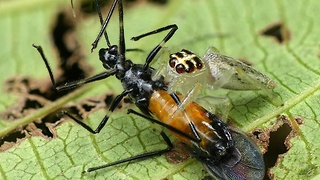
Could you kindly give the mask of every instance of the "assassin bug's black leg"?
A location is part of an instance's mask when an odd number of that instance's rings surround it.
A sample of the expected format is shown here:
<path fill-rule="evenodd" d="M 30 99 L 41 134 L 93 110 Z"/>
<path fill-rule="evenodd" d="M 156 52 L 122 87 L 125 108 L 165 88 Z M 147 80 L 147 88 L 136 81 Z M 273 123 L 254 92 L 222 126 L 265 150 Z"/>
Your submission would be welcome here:
<path fill-rule="evenodd" d="M 123 98 L 127 95 L 132 92 L 132 89 L 128 89 L 130 90 L 125 90 L 115 98 L 110 106 L 109 111 L 109 113 L 113 112 L 114 110 L 118 105 Z M 109 115 L 107 114 L 100 123 L 94 132 L 97 133 L 99 133 L 103 127 L 104 127 L 107 122 L 108 118 L 109 120 Z"/>
<path fill-rule="evenodd" d="M 152 151 L 154 152 L 148 152 L 135 156 L 124 159 L 108 164 L 107 164 L 100 166 L 89 168 L 82 173 L 85 173 L 95 171 L 101 169 L 112 166 L 127 162 L 138 160 L 141 160 L 155 156 L 160 155 L 171 150 L 173 147 L 173 145 L 167 135 L 163 132 L 161 132 L 161 135 L 165 142 L 166 142 L 167 146 L 167 148 L 162 150 Z"/>
<path fill-rule="evenodd" d="M 190 140 L 197 142 L 201 142 L 201 139 L 196 131 L 197 131 L 192 123 L 189 124 L 195 137 L 193 137 L 189 135 L 188 134 L 183 132 L 178 129 L 173 127 L 158 120 L 154 119 L 151 117 L 145 115 L 133 110 L 134 109 L 128 109 L 127 114 L 129 114 L 131 113 L 141 117 L 153 123 L 155 123 L 168 129 L 169 130 L 173 131 L 173 132 L 178 134 L 184 137 L 185 137 Z"/>
<path fill-rule="evenodd" d="M 124 91 L 115 98 L 110 106 L 109 111 L 110 112 L 106 115 L 105 116 L 99 124 L 97 128 L 94 130 L 90 127 L 84 123 L 80 120 L 75 117 L 67 112 L 68 111 L 62 111 L 62 113 L 66 115 L 72 119 L 81 126 L 85 129 L 91 133 L 96 134 L 100 132 L 103 128 L 107 122 L 110 116 L 108 114 L 114 111 L 114 110 L 118 105 L 123 98 L 125 96 L 131 92 L 133 90 L 131 89 Z"/>
<path fill-rule="evenodd" d="M 84 84 L 96 81 L 107 78 L 117 73 L 117 69 L 106 72 L 104 72 L 88 78 L 79 80 L 80 81 L 75 81 L 58 86 L 57 87 L 56 82 L 52 72 L 51 68 L 47 59 L 45 56 L 45 55 L 41 46 L 37 46 L 33 44 L 32 46 L 37 49 L 37 50 L 41 56 L 43 61 L 44 61 L 46 68 L 47 69 L 53 86 L 56 91 L 61 91 L 73 89 Z"/>
<path fill-rule="evenodd" d="M 137 41 L 142 38 L 150 35 L 155 34 L 171 29 L 164 39 L 151 51 L 146 59 L 146 61 L 144 65 L 144 67 L 145 71 L 149 66 L 149 65 L 157 54 L 158 54 L 161 49 L 166 42 L 173 36 L 175 32 L 178 28 L 179 27 L 175 24 L 173 24 L 155 30 L 138 36 L 134 37 L 131 38 L 131 40 Z"/>

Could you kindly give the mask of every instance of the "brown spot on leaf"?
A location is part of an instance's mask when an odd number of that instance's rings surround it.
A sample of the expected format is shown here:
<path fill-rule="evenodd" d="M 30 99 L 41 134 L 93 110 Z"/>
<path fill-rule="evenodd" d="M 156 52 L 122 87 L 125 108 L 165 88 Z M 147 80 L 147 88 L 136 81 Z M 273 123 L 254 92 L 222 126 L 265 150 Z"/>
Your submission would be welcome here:
<path fill-rule="evenodd" d="M 238 60 L 245 64 L 249 66 L 252 66 L 252 64 L 248 59 L 244 58 L 239 58 Z"/>
<path fill-rule="evenodd" d="M 293 119 L 299 124 L 297 125 L 300 125 L 304 124 L 304 119 L 302 117 L 298 116 Z"/>
<path fill-rule="evenodd" d="M 263 36 L 267 36 L 271 37 L 277 41 L 278 43 L 282 43 L 290 40 L 290 32 L 288 28 L 282 22 L 278 22 L 270 25 L 263 30 L 262 29 L 261 33 Z"/>
<path fill-rule="evenodd" d="M 178 142 L 177 141 L 173 143 L 174 147 L 173 149 L 165 154 L 166 156 L 167 161 L 171 163 L 176 164 L 183 162 L 188 159 L 191 155 L 190 153 L 183 144 L 184 143 Z"/>
<path fill-rule="evenodd" d="M 252 134 L 255 138 L 256 139 L 258 140 L 260 145 L 262 145 L 264 150 L 263 153 L 263 154 L 267 151 L 269 143 L 269 133 L 265 131 L 264 131 L 261 129 L 255 129 L 252 133 Z"/>

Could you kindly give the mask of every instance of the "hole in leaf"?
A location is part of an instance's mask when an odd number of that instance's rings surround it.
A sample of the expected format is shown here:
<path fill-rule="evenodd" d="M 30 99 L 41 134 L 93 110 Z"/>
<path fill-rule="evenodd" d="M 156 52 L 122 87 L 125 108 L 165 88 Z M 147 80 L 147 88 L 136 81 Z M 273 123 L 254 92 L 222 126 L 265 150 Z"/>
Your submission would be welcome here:
<path fill-rule="evenodd" d="M 54 41 L 56 49 L 57 48 L 59 56 L 59 69 L 58 71 L 62 72 L 57 76 L 55 76 L 57 85 L 76 80 L 82 79 L 89 76 L 92 69 L 83 59 L 84 55 L 78 42 L 74 31 L 76 26 L 76 23 L 70 12 L 62 12 L 57 15 L 57 19 L 55 24 L 53 28 L 52 34 Z M 50 100 L 54 100 L 68 93 L 74 89 L 68 91 L 64 91 L 57 93 L 55 93 L 52 86 L 48 88 L 49 94 L 45 94 L 46 98 Z"/>
<path fill-rule="evenodd" d="M 78 43 L 74 32 L 76 24 L 72 19 L 72 15 L 68 12 L 60 12 L 57 16 L 56 21 L 52 29 L 52 36 L 59 58 L 58 59 L 58 68 L 54 74 L 57 85 L 65 84 L 67 82 L 78 80 L 87 77 L 91 74 L 92 68 L 83 59 L 84 56 Z M 62 91 L 57 93 L 54 89 L 49 78 L 49 73 L 45 80 L 42 80 L 26 78 L 22 78 L 16 77 L 8 80 L 5 85 L 6 91 L 10 93 L 13 92 L 29 94 L 35 95 L 43 98 L 47 100 L 53 101 L 66 94 L 74 90 L 74 89 L 67 91 Z M 51 57 L 47 57 L 50 62 L 56 59 Z M 39 63 L 43 63 L 39 54 L 39 56 Z M 44 54 L 46 51 L 44 48 Z M 43 65 L 41 68 L 45 68 Z"/>
<path fill-rule="evenodd" d="M 110 106 L 114 98 L 113 95 L 107 95 L 105 99 L 104 100 L 105 104 L 108 106 Z M 125 102 L 125 101 L 124 100 L 124 102 Z"/>
<path fill-rule="evenodd" d="M 11 133 L 6 136 L 1 138 L 0 141 L 0 145 L 1 147 L 4 143 L 5 142 L 12 142 L 16 143 L 18 139 L 21 139 L 26 137 L 25 133 L 21 131 L 18 131 Z"/>
<path fill-rule="evenodd" d="M 86 119 L 88 115 L 100 109 L 105 109 L 105 108 L 110 106 L 114 98 L 114 95 L 112 91 L 108 91 L 107 93 L 101 96 L 94 97 L 90 97 L 86 99 L 83 100 L 77 104 L 71 107 L 75 107 L 77 109 L 73 109 L 73 112 L 77 114 L 79 115 L 77 116 L 81 116 L 81 119 Z M 119 104 L 120 105 L 118 106 L 122 106 L 123 102 L 122 100 Z M 119 108 L 121 107 L 117 107 Z"/>
<path fill-rule="evenodd" d="M 26 103 L 25 101 L 24 109 L 37 109 L 43 107 L 43 105 L 41 105 L 38 101 L 30 99 L 27 99 Z"/>
<path fill-rule="evenodd" d="M 68 38 L 66 36 L 70 35 L 71 32 L 74 31 L 75 25 L 74 21 L 66 15 L 67 14 L 62 12 L 57 15 L 57 17 L 56 22 L 53 28 L 52 34 L 56 48 L 57 48 L 61 59 L 63 62 L 70 58 L 73 52 L 72 51 L 67 45 L 68 45 L 66 41 L 64 41 Z"/>
<path fill-rule="evenodd" d="M 73 32 L 75 28 L 75 22 L 72 21 L 70 16 L 68 12 L 60 12 L 57 16 L 55 25 L 53 27 L 52 34 L 59 56 L 59 70 L 56 71 L 62 75 L 55 76 L 58 84 L 65 83 L 63 82 L 77 80 L 89 76 L 91 69 L 89 65 L 84 63 L 86 62 L 82 60 L 83 56 L 81 52 Z M 45 80 L 40 80 L 28 78 L 23 78 L 15 77 L 10 79 L 6 81 L 5 86 L 5 90 L 10 93 L 15 93 L 22 96 L 20 96 L 22 100 L 18 100 L 19 104 L 15 105 L 15 109 L 20 109 L 21 115 L 26 115 L 22 112 L 26 109 L 37 109 L 43 106 L 46 100 L 53 101 L 62 96 L 68 93 L 68 91 L 65 91 L 57 93 L 53 90 L 53 86 L 49 80 L 49 74 Z M 40 57 L 39 55 L 39 63 L 42 63 Z M 52 59 L 49 56 L 48 59 Z"/>
<path fill-rule="evenodd" d="M 274 166 L 275 166 L 277 160 L 279 155 L 282 154 L 286 153 L 288 150 L 286 146 L 285 145 L 286 139 L 292 130 L 290 126 L 286 123 L 285 123 L 273 132 L 270 132 L 270 136 L 269 143 L 268 151 L 264 154 L 264 158 L 266 169 L 268 169 Z M 267 174 L 266 177 L 268 177 Z"/>
<path fill-rule="evenodd" d="M 54 138 L 56 136 L 54 127 L 55 128 L 60 122 L 62 117 L 60 116 L 59 115 L 61 111 L 62 110 L 58 110 L 54 112 L 49 114 L 43 118 L 38 122 L 34 122 L 36 128 L 40 130 L 41 130 L 41 134 L 45 136 L 50 138 Z M 32 132 L 29 134 L 33 135 Z"/>
<path fill-rule="evenodd" d="M 88 112 L 89 111 L 90 111 L 95 107 L 97 106 L 89 104 L 85 104 L 81 106 L 83 107 L 83 109 Z"/>
<path fill-rule="evenodd" d="M 268 36 L 274 38 L 277 42 L 282 43 L 288 41 L 290 38 L 290 33 L 286 26 L 282 23 L 276 23 L 272 25 L 270 25 L 264 30 L 262 30 L 261 34 L 265 36 Z"/>

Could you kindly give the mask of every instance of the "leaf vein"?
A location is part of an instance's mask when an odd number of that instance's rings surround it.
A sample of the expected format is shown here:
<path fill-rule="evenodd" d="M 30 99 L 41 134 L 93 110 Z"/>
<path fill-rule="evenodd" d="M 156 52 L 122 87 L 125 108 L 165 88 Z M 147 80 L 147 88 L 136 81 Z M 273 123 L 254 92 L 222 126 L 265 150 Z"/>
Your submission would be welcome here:
<path fill-rule="evenodd" d="M 32 138 L 28 138 L 28 140 L 34 153 L 35 157 L 37 161 L 37 163 L 40 167 L 41 171 L 43 175 L 46 179 L 51 179 L 47 173 L 45 167 L 43 163 L 43 159 L 41 159 L 41 157 L 38 151 L 37 147 L 34 143 Z"/>

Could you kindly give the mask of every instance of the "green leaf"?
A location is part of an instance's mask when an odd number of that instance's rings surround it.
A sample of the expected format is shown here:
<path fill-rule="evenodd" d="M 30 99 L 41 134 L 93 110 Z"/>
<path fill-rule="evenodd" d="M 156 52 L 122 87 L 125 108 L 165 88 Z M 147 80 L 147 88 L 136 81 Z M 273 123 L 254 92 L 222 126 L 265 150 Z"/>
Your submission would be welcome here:
<path fill-rule="evenodd" d="M 270 171 L 275 179 L 310 179 L 319 177 L 320 137 L 319 124 L 320 82 L 319 37 L 318 4 L 316 0 L 294 1 L 285 0 L 273 1 L 256 1 L 252 0 L 232 1 L 204 0 L 200 1 L 184 0 L 174 0 L 163 6 L 145 3 L 137 4 L 125 8 L 125 29 L 127 48 L 142 48 L 146 53 L 127 53 L 127 57 L 142 64 L 148 52 L 163 38 L 164 34 L 156 35 L 134 43 L 128 39 L 133 36 L 170 24 L 176 23 L 180 29 L 166 45 L 172 52 L 186 47 L 201 56 L 209 46 L 215 46 L 222 53 L 232 57 L 244 59 L 250 62 L 252 66 L 274 79 L 279 85 L 273 90 L 283 102 L 285 106 L 276 106 L 268 99 L 255 92 L 225 92 L 231 100 L 233 106 L 230 116 L 234 123 L 247 133 L 255 129 L 267 132 L 273 131 L 281 119 L 277 117 L 281 114 L 293 130 L 286 143 L 290 148 L 287 153 L 278 158 L 277 163 Z M 125 110 L 120 110 L 112 114 L 110 121 L 99 134 L 93 135 L 71 121 L 64 122 L 56 127 L 56 136 L 50 139 L 32 134 L 28 137 L 20 140 L 9 149 L 1 153 L 0 164 L 0 173 L 3 179 L 110 179 L 200 179 L 208 175 L 200 163 L 191 158 L 185 162 L 178 164 L 171 164 L 162 156 L 128 164 L 123 164 L 87 174 L 80 173 L 87 168 L 100 165 L 135 155 L 143 152 L 165 148 L 165 144 L 154 127 L 141 118 L 126 115 Z M 48 80 L 48 75 L 39 55 L 31 45 L 36 44 L 42 46 L 53 68 L 56 69 L 55 61 L 58 57 L 52 43 L 51 35 L 52 27 L 60 10 L 72 11 L 69 1 L 27 0 L 0 1 L 0 24 L 2 44 L 0 54 L 2 61 L 0 68 L 1 93 L 0 100 L 0 112 L 10 109 L 24 96 L 23 92 L 6 92 L 8 78 L 28 77 L 37 79 L 35 86 L 42 86 L 43 80 Z M 4 136 L 16 129 L 24 126 L 53 112 L 67 104 L 74 104 L 85 98 L 99 95 L 111 90 L 117 93 L 121 92 L 121 84 L 114 77 L 97 83 L 87 85 L 53 102 L 47 102 L 44 107 L 35 110 L 20 119 L 10 120 L 0 119 L 0 137 Z M 98 60 L 98 48 L 90 54 L 91 44 L 100 28 L 97 16 L 80 17 L 75 18 L 77 28 L 76 35 L 85 55 L 85 61 L 94 67 L 94 73 L 101 72 L 103 68 Z M 289 32 L 287 38 L 281 44 L 271 37 L 261 35 L 263 31 L 279 22 L 283 25 L 282 33 Z M 91 127 L 96 127 L 105 114 L 105 110 L 101 109 L 90 115 L 86 121 Z M 112 42 L 116 44 L 118 40 L 118 25 L 115 17 L 108 27 Z M 106 46 L 102 39 L 98 47 Z M 297 123 L 297 119 L 303 120 L 303 124 Z"/>

